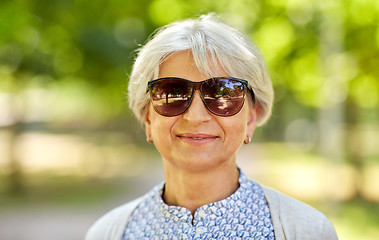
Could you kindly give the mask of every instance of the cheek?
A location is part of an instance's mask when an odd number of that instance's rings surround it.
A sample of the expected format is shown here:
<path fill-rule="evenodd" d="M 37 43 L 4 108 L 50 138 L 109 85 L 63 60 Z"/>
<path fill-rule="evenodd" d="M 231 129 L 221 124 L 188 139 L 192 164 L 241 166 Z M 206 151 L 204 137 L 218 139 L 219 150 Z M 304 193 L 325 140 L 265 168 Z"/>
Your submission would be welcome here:
<path fill-rule="evenodd" d="M 235 143 L 237 144 L 242 143 L 245 137 L 246 133 L 246 123 L 243 121 L 237 120 L 236 118 L 236 121 L 227 121 L 223 123 L 224 128 L 223 126 L 225 137 L 226 135 L 226 140 L 230 141 L 231 144 Z"/>
<path fill-rule="evenodd" d="M 243 108 L 240 113 L 236 115 L 231 117 L 230 119 L 226 118 L 224 123 L 223 124 L 225 132 L 229 139 L 234 142 L 239 144 L 240 143 L 242 144 L 247 134 L 248 118 L 248 109 L 244 108 Z"/>
<path fill-rule="evenodd" d="M 235 126 L 233 127 L 235 128 L 231 129 L 231 130 L 233 134 L 234 140 L 235 141 L 239 142 L 243 142 L 246 135 L 246 125 L 244 124 L 239 124 Z"/>
<path fill-rule="evenodd" d="M 166 141 L 170 141 L 171 137 L 172 129 L 175 123 L 175 118 L 170 118 L 161 116 L 154 112 L 154 113 L 151 114 L 151 119 L 150 117 L 151 123 L 151 134 L 154 142 L 158 143 L 160 142 L 164 142 L 169 143 Z"/>

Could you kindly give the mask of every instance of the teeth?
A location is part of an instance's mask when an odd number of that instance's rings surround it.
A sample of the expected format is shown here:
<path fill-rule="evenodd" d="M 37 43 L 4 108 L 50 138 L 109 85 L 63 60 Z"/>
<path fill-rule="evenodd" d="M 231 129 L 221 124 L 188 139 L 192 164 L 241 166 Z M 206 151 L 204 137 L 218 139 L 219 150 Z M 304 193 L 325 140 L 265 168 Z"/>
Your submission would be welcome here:
<path fill-rule="evenodd" d="M 204 138 L 194 138 L 192 139 L 199 140 Z"/>

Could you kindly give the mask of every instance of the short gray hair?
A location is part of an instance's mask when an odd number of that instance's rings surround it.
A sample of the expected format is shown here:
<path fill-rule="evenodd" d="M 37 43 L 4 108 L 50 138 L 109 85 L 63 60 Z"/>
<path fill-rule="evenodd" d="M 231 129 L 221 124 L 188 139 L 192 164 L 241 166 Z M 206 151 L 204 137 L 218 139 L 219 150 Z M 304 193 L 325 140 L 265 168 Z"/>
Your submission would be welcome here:
<path fill-rule="evenodd" d="M 197 67 L 202 74 L 206 76 L 217 76 L 217 70 L 213 66 L 220 66 L 229 76 L 242 79 L 247 80 L 255 95 L 255 103 L 261 108 L 257 117 L 257 125 L 262 125 L 267 121 L 271 114 L 274 95 L 271 81 L 266 69 L 264 58 L 260 51 L 254 43 L 236 29 L 220 21 L 215 14 L 207 14 L 195 19 L 189 19 L 172 23 L 157 30 L 151 39 L 142 47 L 138 50 L 138 54 L 133 67 L 129 81 L 128 92 L 129 105 L 140 122 L 143 123 L 147 112 L 147 107 L 149 103 L 149 97 L 147 91 L 147 82 L 158 77 L 160 64 L 173 53 L 188 50 L 192 52 Z"/>

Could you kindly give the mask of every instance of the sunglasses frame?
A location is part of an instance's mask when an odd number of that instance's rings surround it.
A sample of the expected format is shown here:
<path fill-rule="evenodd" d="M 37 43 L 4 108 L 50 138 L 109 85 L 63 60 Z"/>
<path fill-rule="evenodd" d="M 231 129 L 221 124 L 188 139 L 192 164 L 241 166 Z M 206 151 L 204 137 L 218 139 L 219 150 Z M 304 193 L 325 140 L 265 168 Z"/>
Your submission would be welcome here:
<path fill-rule="evenodd" d="M 149 98 L 152 105 L 155 111 L 159 114 L 163 116 L 170 117 L 172 117 L 180 115 L 186 112 L 191 105 L 192 103 L 195 91 L 198 90 L 200 93 L 201 98 L 204 105 L 207 109 L 207 110 L 213 114 L 218 116 L 227 117 L 232 116 L 238 113 L 242 108 L 247 94 L 247 90 L 249 90 L 250 91 L 252 96 L 253 102 L 255 102 L 255 98 L 254 93 L 251 88 L 248 87 L 248 81 L 241 79 L 230 77 L 215 77 L 211 78 L 198 82 L 194 82 L 183 78 L 175 77 L 163 77 L 165 78 L 160 78 L 152 80 L 148 82 L 148 87 L 147 92 L 149 92 Z M 231 114 L 220 114 L 216 113 L 210 109 L 205 100 L 204 97 L 202 89 L 202 85 L 206 82 L 210 81 L 211 80 L 218 80 L 220 79 L 225 79 L 232 80 L 240 82 L 244 86 L 243 93 L 243 99 L 242 103 L 240 107 L 235 113 Z M 191 84 L 192 88 L 191 96 L 188 101 L 189 101 L 188 105 L 186 106 L 184 110 L 177 114 L 162 114 L 156 107 L 153 102 L 152 93 L 152 88 L 153 84 L 157 82 L 167 80 L 171 80 L 178 80 L 187 82 Z"/>

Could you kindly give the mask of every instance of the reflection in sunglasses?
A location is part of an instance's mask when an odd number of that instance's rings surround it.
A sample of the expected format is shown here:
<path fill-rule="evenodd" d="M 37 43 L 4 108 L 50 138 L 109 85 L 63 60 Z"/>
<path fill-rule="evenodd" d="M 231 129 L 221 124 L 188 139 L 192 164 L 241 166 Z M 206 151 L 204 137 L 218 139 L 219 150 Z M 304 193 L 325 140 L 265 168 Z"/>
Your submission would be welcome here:
<path fill-rule="evenodd" d="M 239 112 L 243 105 L 246 93 L 247 85 L 247 81 L 233 78 L 213 78 L 199 82 L 193 82 L 185 79 L 169 77 L 150 81 L 148 85 L 149 87 L 151 101 L 156 112 L 164 116 L 176 116 L 184 113 L 191 104 L 193 95 L 196 89 L 200 91 L 202 100 L 206 108 L 213 114 L 221 116 L 231 116 Z"/>

